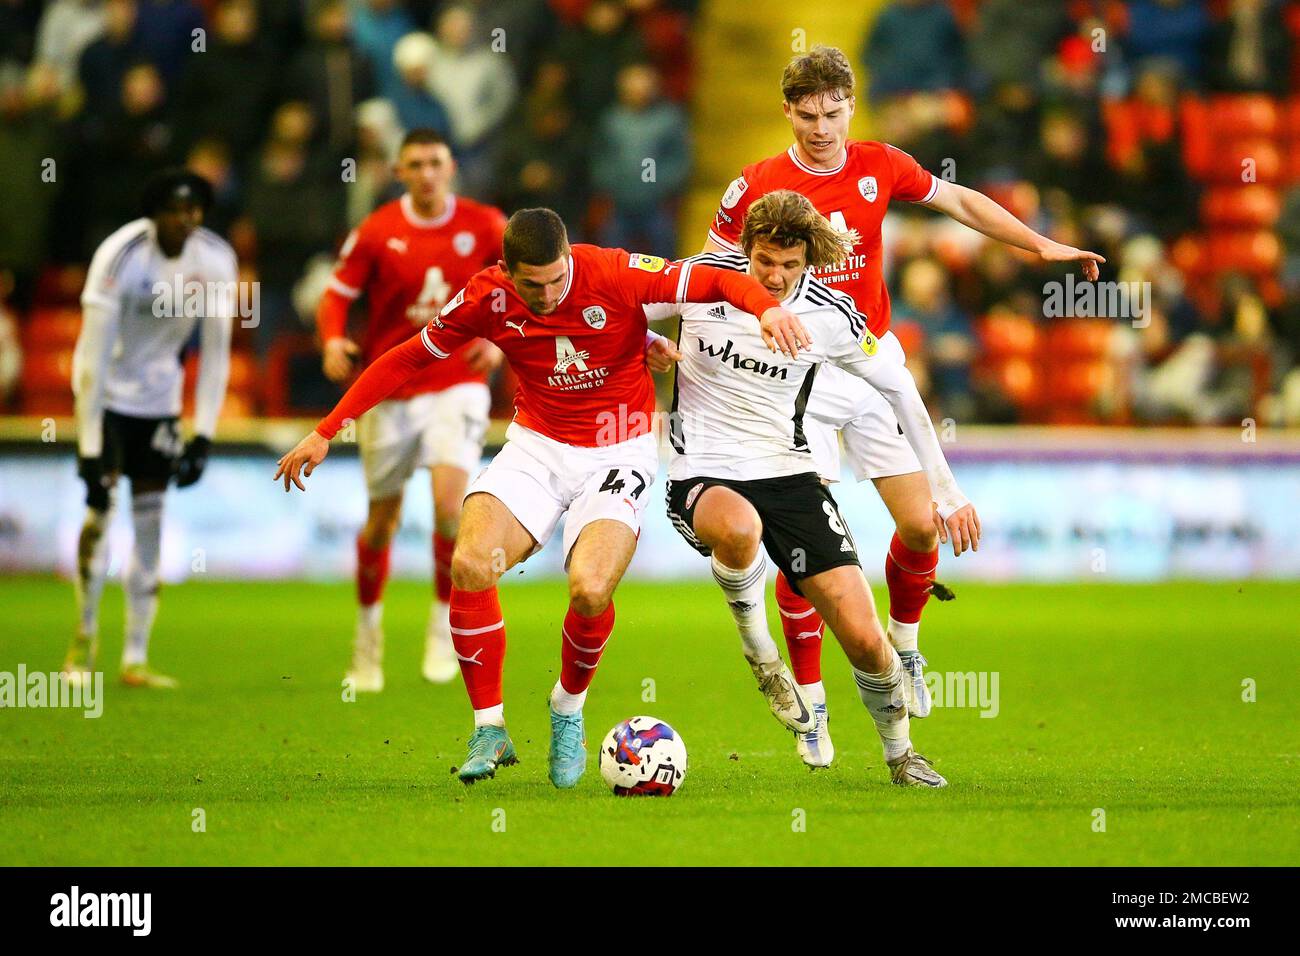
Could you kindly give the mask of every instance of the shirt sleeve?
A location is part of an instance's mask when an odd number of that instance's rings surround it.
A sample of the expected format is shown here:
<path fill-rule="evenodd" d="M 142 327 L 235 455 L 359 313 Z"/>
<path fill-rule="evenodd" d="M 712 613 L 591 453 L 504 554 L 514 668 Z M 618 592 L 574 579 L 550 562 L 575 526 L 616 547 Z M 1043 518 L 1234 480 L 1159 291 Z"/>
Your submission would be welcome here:
<path fill-rule="evenodd" d="M 689 260 L 670 262 L 660 257 L 610 250 L 624 260 L 616 265 L 616 285 L 631 298 L 630 305 L 637 306 L 665 303 L 709 303 L 723 301 L 759 317 L 767 309 L 779 306 L 779 302 L 756 280 L 749 275 L 732 270 L 713 267 Z"/>
<path fill-rule="evenodd" d="M 352 302 L 360 296 L 368 281 L 374 262 L 373 244 L 361 226 L 349 234 L 339 252 L 339 256 L 317 310 L 317 324 L 322 342 L 345 335 L 348 309 Z"/>
<path fill-rule="evenodd" d="M 422 341 L 423 332 L 390 349 L 367 367 L 334 408 L 316 427 L 316 433 L 330 440 L 349 420 L 354 421 L 371 408 L 386 398 L 434 359 Z"/>
<path fill-rule="evenodd" d="M 723 247 L 732 251 L 740 251 L 740 238 L 745 216 L 749 207 L 756 197 L 756 191 L 744 172 L 729 184 L 721 199 L 709 231 L 709 237 Z"/>
<path fill-rule="evenodd" d="M 891 145 L 885 145 L 886 156 L 893 174 L 892 198 L 910 202 L 922 203 L 930 201 L 938 190 L 938 179 L 925 169 L 909 154 Z"/>
<path fill-rule="evenodd" d="M 229 376 L 231 343 L 238 278 L 237 264 L 232 254 L 220 267 L 221 279 L 232 294 L 217 296 L 212 313 L 202 316 L 200 328 L 200 360 L 195 390 L 194 431 L 196 435 L 209 438 L 214 436 L 221 408 L 224 402 Z"/>
<path fill-rule="evenodd" d="M 844 370 L 865 380 L 889 402 L 901 427 L 904 436 L 917 455 L 928 481 L 941 518 L 945 519 L 969 503 L 957 484 L 940 446 L 928 411 L 907 368 L 890 354 L 880 352 L 878 341 L 865 326 L 865 318 L 858 313 L 862 325 L 843 321 L 837 312 L 833 322 L 835 331 L 827 345 L 827 360 Z"/>
<path fill-rule="evenodd" d="M 118 334 L 120 315 L 120 296 L 113 268 L 121 250 L 102 243 L 93 256 L 81 297 L 82 311 L 82 324 L 73 355 L 72 380 L 75 402 L 79 454 L 83 457 L 99 457 L 102 453 L 102 426 L 105 382 L 109 358 Z"/>
<path fill-rule="evenodd" d="M 477 337 L 487 338 L 483 316 L 491 311 L 495 296 L 499 296 L 503 299 L 496 311 L 503 311 L 505 290 L 474 276 L 466 286 L 444 305 L 442 309 L 417 336 L 434 359 L 446 359 L 468 341 Z"/>

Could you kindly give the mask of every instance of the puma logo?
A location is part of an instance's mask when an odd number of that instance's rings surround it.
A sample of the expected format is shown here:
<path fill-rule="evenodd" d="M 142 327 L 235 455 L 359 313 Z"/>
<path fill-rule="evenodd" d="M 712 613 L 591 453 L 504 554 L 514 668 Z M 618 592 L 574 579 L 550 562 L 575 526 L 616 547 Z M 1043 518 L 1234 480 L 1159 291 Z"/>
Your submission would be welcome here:
<path fill-rule="evenodd" d="M 521 337 L 525 336 L 523 328 L 526 323 L 527 319 L 523 319 L 518 325 L 507 320 L 503 324 L 518 331 Z"/>

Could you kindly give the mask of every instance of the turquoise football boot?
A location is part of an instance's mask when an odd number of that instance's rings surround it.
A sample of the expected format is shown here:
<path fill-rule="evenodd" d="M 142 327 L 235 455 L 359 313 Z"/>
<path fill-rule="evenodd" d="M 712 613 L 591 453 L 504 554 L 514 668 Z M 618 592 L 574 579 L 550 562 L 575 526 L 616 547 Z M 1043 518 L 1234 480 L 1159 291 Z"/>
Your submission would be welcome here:
<path fill-rule="evenodd" d="M 504 727 L 487 725 L 476 728 L 468 743 L 468 757 L 458 772 L 459 779 L 466 784 L 471 784 L 478 780 L 494 777 L 497 768 L 516 764 L 518 759 L 513 743 Z"/>
<path fill-rule="evenodd" d="M 561 715 L 551 707 L 550 714 L 552 731 L 549 758 L 549 777 L 556 788 L 565 789 L 574 787 L 585 772 L 587 755 L 584 723 L 581 711 L 572 715 Z"/>

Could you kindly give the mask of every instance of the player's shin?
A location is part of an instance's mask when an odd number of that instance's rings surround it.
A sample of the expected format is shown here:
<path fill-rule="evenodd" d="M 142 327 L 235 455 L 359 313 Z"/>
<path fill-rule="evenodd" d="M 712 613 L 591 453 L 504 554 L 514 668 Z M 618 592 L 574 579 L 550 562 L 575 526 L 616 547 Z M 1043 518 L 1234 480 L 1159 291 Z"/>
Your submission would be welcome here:
<path fill-rule="evenodd" d="M 78 610 L 78 626 L 73 645 L 70 649 L 65 667 L 68 671 L 90 669 L 94 667 L 98 641 L 98 611 L 107 577 L 108 563 L 108 530 L 111 524 L 113 510 L 111 506 L 103 511 L 88 507 L 78 542 L 78 558 L 75 590 Z"/>
<path fill-rule="evenodd" d="M 581 711 L 597 667 L 613 629 L 615 617 L 614 605 L 612 600 L 603 612 L 587 618 L 570 606 L 562 627 L 561 662 L 561 674 L 552 691 L 551 705 L 556 714 L 571 715 Z"/>
<path fill-rule="evenodd" d="M 127 602 L 126 613 L 126 641 L 122 662 L 123 670 L 146 664 L 149 640 L 158 607 L 160 551 L 161 547 L 161 522 L 164 494 L 163 490 L 132 494 L 132 520 L 134 532 L 134 542 L 124 579 Z"/>
<path fill-rule="evenodd" d="M 450 599 L 452 587 L 450 568 L 456 538 L 443 536 L 435 531 L 433 535 L 434 585 L 435 593 L 426 634 L 425 655 L 422 669 L 424 677 L 431 682 L 442 683 L 453 679 L 458 670 L 450 629 Z"/>
<path fill-rule="evenodd" d="M 815 705 L 827 702 L 821 672 L 821 658 L 825 623 L 807 598 L 795 592 L 782 572 L 778 572 L 775 590 L 783 631 L 787 646 L 791 670 L 809 702 Z"/>
<path fill-rule="evenodd" d="M 474 714 L 475 726 L 504 726 L 502 684 L 506 639 L 505 629 L 497 589 L 493 587 L 478 591 L 466 591 L 453 587 L 450 597 L 450 627 L 456 653 Z"/>
<path fill-rule="evenodd" d="M 888 650 L 889 662 L 882 672 L 867 672 L 854 666 L 853 671 L 861 700 L 868 710 L 875 724 L 883 745 L 886 762 L 902 757 L 911 748 L 909 718 L 904 695 L 904 672 L 897 652 L 891 646 Z"/>
<path fill-rule="evenodd" d="M 766 556 L 760 548 L 749 566 L 742 568 L 732 568 L 719 561 L 716 555 L 711 559 L 713 577 L 723 591 L 739 632 L 746 658 L 753 664 L 778 662 L 780 658 L 778 649 L 769 632 L 765 604 Z"/>

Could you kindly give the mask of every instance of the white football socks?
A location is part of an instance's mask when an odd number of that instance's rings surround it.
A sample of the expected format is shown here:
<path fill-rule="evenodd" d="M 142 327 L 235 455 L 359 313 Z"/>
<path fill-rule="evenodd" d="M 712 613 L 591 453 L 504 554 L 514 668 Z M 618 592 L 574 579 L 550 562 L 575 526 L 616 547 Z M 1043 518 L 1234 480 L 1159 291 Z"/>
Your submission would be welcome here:
<path fill-rule="evenodd" d="M 761 548 L 750 566 L 743 569 L 733 569 L 719 562 L 715 555 L 711 560 L 713 577 L 722 589 L 739 631 L 745 655 L 751 662 L 766 663 L 780 660 L 780 654 L 769 632 L 765 604 L 766 557 Z"/>
<path fill-rule="evenodd" d="M 567 692 L 558 680 L 554 687 L 550 698 L 551 706 L 557 714 L 566 715 L 572 715 L 580 712 L 584 706 L 587 695 L 587 690 L 574 694 Z"/>
<path fill-rule="evenodd" d="M 83 636 L 93 637 L 98 629 L 98 612 L 107 577 L 109 528 L 112 522 L 113 510 L 111 505 L 104 513 L 88 507 L 78 542 L 78 563 L 76 579 L 76 591 L 79 631 Z"/>
<path fill-rule="evenodd" d="M 485 726 L 505 727 L 503 707 L 503 703 L 492 707 L 474 710 L 474 724 L 476 728 Z"/>
<path fill-rule="evenodd" d="M 818 681 L 814 683 L 798 685 L 809 704 L 816 705 L 826 704 L 826 693 L 823 681 Z"/>
<path fill-rule="evenodd" d="M 898 622 L 891 615 L 888 619 L 888 628 L 887 632 L 891 643 L 896 650 L 901 653 L 918 651 L 919 622 L 909 623 Z"/>
<path fill-rule="evenodd" d="M 904 675 L 897 651 L 890 647 L 890 664 L 883 673 L 868 673 L 853 667 L 854 678 L 859 690 L 860 698 L 873 718 L 882 741 L 886 762 L 902 756 L 911 747 L 909 718 L 903 688 Z"/>
<path fill-rule="evenodd" d="M 161 525 L 164 491 L 141 493 L 132 493 L 132 521 L 134 529 L 134 539 L 132 551 L 124 577 L 124 587 L 127 599 L 126 616 L 126 640 L 122 662 L 124 667 L 146 663 L 150 635 L 158 607 Z"/>

